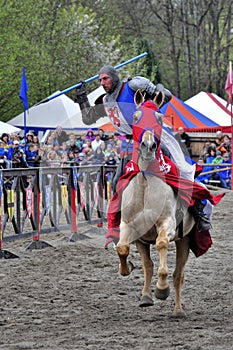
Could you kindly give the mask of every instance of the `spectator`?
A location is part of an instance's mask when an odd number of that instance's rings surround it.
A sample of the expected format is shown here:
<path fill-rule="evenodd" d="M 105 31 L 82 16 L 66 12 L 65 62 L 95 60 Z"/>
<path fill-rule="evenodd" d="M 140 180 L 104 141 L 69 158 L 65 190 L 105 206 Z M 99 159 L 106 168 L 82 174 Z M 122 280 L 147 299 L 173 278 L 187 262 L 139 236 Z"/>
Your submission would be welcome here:
<path fill-rule="evenodd" d="M 29 131 L 26 135 L 26 143 L 27 145 L 33 142 L 33 138 L 34 134 L 30 132 Z"/>
<path fill-rule="evenodd" d="M 92 162 L 93 156 L 94 158 L 94 153 L 92 149 L 86 148 L 84 153 L 85 153 L 86 159 L 88 164 L 91 164 Z"/>
<path fill-rule="evenodd" d="M 216 150 L 222 151 L 221 152 L 222 155 L 226 153 L 231 153 L 231 140 L 229 136 L 227 135 L 225 135 L 223 136 L 221 141 L 222 141 L 218 147 L 216 147 Z"/>
<path fill-rule="evenodd" d="M 92 147 L 91 140 L 87 139 L 86 142 L 86 147 L 92 149 Z"/>
<path fill-rule="evenodd" d="M 208 184 L 211 177 L 211 174 L 203 174 L 202 176 L 202 173 L 209 172 L 208 171 L 210 170 L 209 167 L 203 165 L 205 164 L 203 158 L 199 158 L 198 163 L 198 165 L 202 166 L 202 172 L 200 175 L 199 175 L 196 177 L 196 181 L 206 184 Z"/>
<path fill-rule="evenodd" d="M 113 151 L 113 148 L 111 143 L 108 143 L 105 150 L 104 149 L 105 156 L 109 156 Z"/>
<path fill-rule="evenodd" d="M 40 143 L 39 139 L 37 135 L 33 135 L 33 140 L 32 141 L 33 143 L 38 145 L 38 147 L 40 147 Z"/>
<path fill-rule="evenodd" d="M 221 164 L 223 161 L 223 159 L 221 155 L 221 151 L 216 151 L 216 157 L 213 159 L 212 164 Z M 212 179 L 217 180 L 221 179 L 219 177 L 219 173 L 217 172 L 212 175 Z M 215 169 L 217 169 L 220 167 L 215 167 Z"/>
<path fill-rule="evenodd" d="M 49 152 L 47 156 L 47 166 L 50 167 L 54 168 L 55 167 L 60 167 L 61 158 L 60 160 L 60 158 L 54 150 L 53 150 L 49 151 Z"/>
<path fill-rule="evenodd" d="M 108 166 L 113 166 L 117 164 L 117 162 L 115 158 L 114 159 L 114 154 L 112 153 L 108 154 L 110 155 L 105 156 L 105 165 Z M 112 185 L 112 177 L 113 173 L 111 172 L 106 171 L 105 175 L 106 181 L 109 181 Z"/>
<path fill-rule="evenodd" d="M 8 152 L 8 161 L 11 161 L 14 149 L 13 146 L 13 141 L 9 140 L 8 143 L 7 147 L 5 144 L 5 148 L 7 148 Z"/>
<path fill-rule="evenodd" d="M 191 157 L 192 157 L 192 153 L 190 143 L 190 138 L 188 134 L 184 132 L 183 126 L 178 128 L 178 133 L 175 134 L 175 137 L 178 142 L 179 143 L 182 150 L 184 154 L 185 155 Z"/>
<path fill-rule="evenodd" d="M 5 142 L 2 140 L 0 140 L 0 168 L 4 169 L 9 168 L 10 168 L 10 162 L 8 160 L 8 151 L 5 147 Z"/>
<path fill-rule="evenodd" d="M 55 134 L 56 134 L 55 138 L 58 142 L 61 147 L 62 143 L 67 141 L 68 140 L 68 136 L 66 132 L 61 128 L 63 127 L 59 125 L 56 127 Z"/>
<path fill-rule="evenodd" d="M 109 166 L 113 165 L 116 165 L 117 163 L 116 159 L 115 158 L 113 153 L 110 153 L 106 158 L 105 165 L 111 165 Z"/>
<path fill-rule="evenodd" d="M 2 134 L 0 139 L 4 142 L 5 145 L 7 145 L 10 139 L 9 135 L 6 133 L 4 133 Z"/>
<path fill-rule="evenodd" d="M 216 138 L 214 142 L 215 142 L 216 147 L 220 146 L 221 142 L 222 144 L 222 139 L 223 135 L 222 134 L 222 130 L 221 132 L 220 130 L 216 132 Z"/>
<path fill-rule="evenodd" d="M 95 138 L 91 143 L 92 148 L 94 152 L 95 152 L 97 148 L 101 146 L 101 144 L 104 144 L 104 141 L 100 139 L 100 135 L 98 132 L 95 136 Z"/>
<path fill-rule="evenodd" d="M 210 140 L 205 140 L 205 141 L 202 151 L 200 153 L 199 158 L 203 158 L 205 161 L 205 158 L 207 157 L 207 153 L 209 156 L 211 151 L 213 148 L 214 150 L 216 146 L 215 145 L 215 144 L 210 142 Z"/>
<path fill-rule="evenodd" d="M 74 163 L 74 152 L 73 151 L 69 151 L 68 154 L 68 158 L 70 163 Z"/>
<path fill-rule="evenodd" d="M 68 152 L 69 154 L 71 150 L 72 152 L 76 151 L 76 149 L 79 153 L 80 151 L 79 146 L 77 146 L 76 140 L 73 138 L 71 138 L 70 141 L 70 145 L 68 147 Z"/>
<path fill-rule="evenodd" d="M 86 142 L 86 133 L 83 133 L 78 139 L 79 145 L 81 150 L 82 148 L 83 150 L 83 146 Z"/>
<path fill-rule="evenodd" d="M 104 164 L 105 162 L 105 155 L 101 148 L 102 147 L 96 147 L 98 148 L 94 151 L 94 155 L 92 160 L 92 164 L 95 165 L 100 164 Z"/>
<path fill-rule="evenodd" d="M 104 143 L 103 141 L 100 146 L 103 152 L 105 153 L 106 145 L 105 141 Z"/>
<path fill-rule="evenodd" d="M 49 135 L 46 141 L 46 145 L 48 146 L 52 146 L 53 148 L 54 140 L 54 139 L 52 135 Z"/>
<path fill-rule="evenodd" d="M 69 138 L 66 142 L 68 147 L 69 147 L 72 141 L 72 145 L 74 143 L 76 146 L 77 147 L 80 149 L 80 145 L 79 142 L 76 137 L 72 132 L 69 136 Z"/>
<path fill-rule="evenodd" d="M 87 161 L 85 155 L 86 154 L 82 152 L 81 151 L 78 155 L 76 162 L 76 165 L 79 166 L 87 165 Z"/>
<path fill-rule="evenodd" d="M 39 147 L 38 152 L 35 162 L 35 167 L 46 167 L 47 165 L 47 161 L 46 163 L 47 159 L 46 152 L 45 148 L 40 148 Z"/>
<path fill-rule="evenodd" d="M 103 129 L 100 128 L 98 131 L 99 135 L 100 135 L 100 139 L 104 141 L 106 143 L 107 142 L 109 138 L 106 134 Z"/>
<path fill-rule="evenodd" d="M 16 141 L 20 141 L 20 138 L 18 134 L 16 133 L 11 133 L 9 139 L 11 139 L 13 141 L 18 140 Z"/>
<path fill-rule="evenodd" d="M 222 166 L 221 168 L 226 170 L 222 170 L 224 171 L 219 172 L 219 178 L 221 182 L 221 187 L 224 188 L 231 189 L 231 161 L 228 153 L 225 153 L 223 156 L 223 163 L 225 164 L 229 164 L 229 166 Z"/>
<path fill-rule="evenodd" d="M 120 139 L 118 140 L 116 145 L 113 145 L 113 149 L 112 153 L 114 153 L 118 158 L 119 160 L 120 158 L 122 143 L 123 141 Z"/>
<path fill-rule="evenodd" d="M 12 156 L 12 167 L 15 168 L 28 168 L 28 165 L 25 158 L 25 155 L 22 149 L 19 148 L 19 141 L 16 140 L 13 142 L 14 146 L 14 150 Z"/>
<path fill-rule="evenodd" d="M 66 142 L 63 142 L 61 146 L 59 151 L 59 155 L 61 156 L 65 153 L 66 154 L 68 154 L 69 150 L 68 152 L 68 148 Z"/>
<path fill-rule="evenodd" d="M 114 132 L 111 142 L 111 143 L 113 147 L 116 146 L 117 146 L 119 140 L 122 140 L 120 138 L 120 134 L 118 132 Z"/>
<path fill-rule="evenodd" d="M 26 152 L 27 148 L 28 150 L 28 144 L 26 148 L 26 141 L 27 140 L 23 139 L 20 141 L 20 145 L 19 148 L 23 150 L 25 154 Z"/>
<path fill-rule="evenodd" d="M 216 153 L 214 149 L 211 149 L 210 152 L 211 153 L 207 155 L 205 159 L 205 163 L 207 164 L 211 164 L 215 158 L 216 157 Z M 208 166 L 208 170 L 210 171 L 215 169 L 214 168 L 213 166 Z"/>
<path fill-rule="evenodd" d="M 35 167 L 36 160 L 38 153 L 35 149 L 35 145 L 32 143 L 30 143 L 28 149 L 25 153 L 26 157 L 26 161 L 30 168 L 31 167 Z"/>
<path fill-rule="evenodd" d="M 123 140 L 121 145 L 121 149 L 120 156 L 122 158 L 128 158 L 129 154 L 130 155 L 132 156 L 133 150 L 133 140 L 132 138 L 128 138 L 130 139 Z"/>
<path fill-rule="evenodd" d="M 74 159 L 73 158 L 74 165 L 77 165 L 79 162 L 79 154 L 80 152 L 78 148 L 77 148 L 73 151 Z"/>
<path fill-rule="evenodd" d="M 88 129 L 86 135 L 86 140 L 90 140 L 92 142 L 95 138 L 95 137 L 94 133 L 92 129 Z"/>
<path fill-rule="evenodd" d="M 71 165 L 71 163 L 69 161 L 68 154 L 65 152 L 61 154 L 61 167 L 70 167 Z"/>
<path fill-rule="evenodd" d="M 60 158 L 61 157 L 60 146 L 58 142 L 56 141 L 54 144 L 53 149 L 57 154 Z"/>
<path fill-rule="evenodd" d="M 216 151 L 216 156 L 213 160 L 212 163 L 215 164 L 221 164 L 223 160 L 222 156 L 221 155 L 221 151 Z"/>

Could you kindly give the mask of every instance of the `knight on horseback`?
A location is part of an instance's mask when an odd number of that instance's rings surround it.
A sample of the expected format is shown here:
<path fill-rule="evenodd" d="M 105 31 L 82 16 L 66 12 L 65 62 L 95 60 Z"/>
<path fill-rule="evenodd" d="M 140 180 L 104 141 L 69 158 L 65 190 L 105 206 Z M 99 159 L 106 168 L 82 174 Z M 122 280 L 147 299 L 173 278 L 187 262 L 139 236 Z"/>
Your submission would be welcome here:
<path fill-rule="evenodd" d="M 118 73 L 114 67 L 110 66 L 103 66 L 99 72 L 99 80 L 106 93 L 98 97 L 95 102 L 95 106 L 91 106 L 88 100 L 85 81 L 81 86 L 76 89 L 76 98 L 75 102 L 79 103 L 82 114 L 83 122 L 88 125 L 95 123 L 100 117 L 108 116 L 117 131 L 125 135 L 130 142 L 132 138 L 132 132 L 133 116 L 136 109 L 134 101 L 134 97 L 137 90 L 141 90 L 144 96 L 145 100 L 153 100 L 155 96 L 159 93 L 161 98 L 158 102 L 158 112 L 163 105 L 171 100 L 172 96 L 171 92 L 161 84 L 154 85 L 150 80 L 144 77 L 137 76 L 124 82 L 120 79 Z M 167 173 L 189 180 L 191 185 L 194 181 L 195 167 L 187 162 L 179 145 L 175 138 L 166 128 L 162 127 L 161 140 L 161 149 L 166 149 L 170 154 L 172 159 L 164 155 L 162 151 L 157 152 L 157 159 L 159 162 L 161 171 Z M 106 235 L 106 247 L 112 241 L 118 241 L 119 237 L 119 233 L 120 215 L 117 211 L 117 205 L 119 208 L 119 203 L 116 204 L 116 197 L 113 207 L 108 213 L 108 231 Z M 203 211 L 204 207 L 199 197 L 193 199 L 195 203 L 190 208 L 200 232 L 209 230 L 211 226 L 210 220 Z M 119 168 L 116 172 L 116 182 L 123 173 L 122 171 L 127 163 L 131 160 L 131 155 L 127 154 L 119 164 Z M 195 187 L 200 187 L 200 192 L 204 188 L 195 182 Z M 115 205 L 116 210 L 113 209 Z"/>

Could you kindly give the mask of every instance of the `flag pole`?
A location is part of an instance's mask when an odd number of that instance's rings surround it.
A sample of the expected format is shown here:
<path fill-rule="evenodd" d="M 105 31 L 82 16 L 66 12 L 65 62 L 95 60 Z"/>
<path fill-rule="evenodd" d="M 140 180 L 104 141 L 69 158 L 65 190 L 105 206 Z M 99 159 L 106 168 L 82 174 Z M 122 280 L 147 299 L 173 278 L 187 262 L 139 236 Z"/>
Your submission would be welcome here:
<path fill-rule="evenodd" d="M 26 67 L 23 67 L 22 72 L 22 79 L 20 89 L 19 96 L 23 103 L 24 109 L 24 139 L 26 139 L 26 112 L 28 109 L 28 99 L 27 95 L 28 87 L 26 77 Z"/>
<path fill-rule="evenodd" d="M 82 82 L 80 82 L 68 88 L 63 90 L 58 93 L 46 98 L 39 102 L 34 106 L 36 106 L 42 103 L 44 103 L 50 101 L 55 98 L 72 90 L 82 85 Z M 149 53 L 145 52 L 141 54 L 126 61 L 114 67 L 116 69 L 118 69 L 126 65 L 142 58 L 148 55 L 148 54 Z M 98 79 L 99 75 L 98 74 L 96 75 L 91 77 L 85 80 L 83 81 L 87 83 L 88 83 Z"/>
<path fill-rule="evenodd" d="M 24 108 L 24 139 L 26 142 L 26 111 Z"/>

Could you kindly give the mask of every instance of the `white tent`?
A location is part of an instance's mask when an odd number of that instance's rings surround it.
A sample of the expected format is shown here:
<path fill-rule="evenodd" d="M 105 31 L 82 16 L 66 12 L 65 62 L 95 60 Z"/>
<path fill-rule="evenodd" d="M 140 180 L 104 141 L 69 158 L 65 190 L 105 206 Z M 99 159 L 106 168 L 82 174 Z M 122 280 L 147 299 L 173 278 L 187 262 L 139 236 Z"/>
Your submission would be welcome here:
<path fill-rule="evenodd" d="M 0 135 L 2 135 L 4 133 L 10 134 L 14 133 L 18 133 L 21 129 L 13 126 L 14 125 L 7 124 L 9 123 L 5 123 L 1 121 L 0 122 Z"/>
<path fill-rule="evenodd" d="M 90 129 L 88 128 L 96 129 L 109 122 L 109 118 L 107 117 L 100 118 L 96 123 L 89 125 L 87 125 L 82 122 L 82 118 L 80 109 L 78 104 L 75 103 L 76 107 L 76 113 L 69 118 L 67 118 L 60 123 L 61 126 L 65 129 Z M 100 86 L 100 87 L 96 89 L 89 94 L 88 95 L 88 99 L 91 105 L 94 105 L 96 99 L 100 96 L 105 93 L 105 92 L 102 86 Z"/>
<path fill-rule="evenodd" d="M 85 125 L 82 121 L 80 108 L 78 104 L 68 97 L 63 94 L 49 101 L 33 107 L 29 108 L 29 112 L 26 117 L 26 124 L 27 130 L 44 131 L 48 129 L 55 129 L 59 124 L 65 129 L 79 129 L 98 128 L 102 124 L 103 124 L 110 120 L 107 118 L 101 118 L 99 122 L 95 124 L 89 126 Z M 24 128 L 24 113 L 21 114 L 10 120 L 9 124 L 13 125 L 22 129 Z M 88 95 L 89 100 L 92 105 L 98 96 L 105 92 L 101 86 Z M 60 93 L 58 91 L 52 95 Z"/>
<path fill-rule="evenodd" d="M 231 124 L 231 118 L 230 105 L 228 109 L 226 107 L 227 102 L 226 101 L 215 94 L 201 91 L 201 92 L 184 102 L 188 105 L 201 113 L 218 124 L 222 126 L 230 126 Z"/>

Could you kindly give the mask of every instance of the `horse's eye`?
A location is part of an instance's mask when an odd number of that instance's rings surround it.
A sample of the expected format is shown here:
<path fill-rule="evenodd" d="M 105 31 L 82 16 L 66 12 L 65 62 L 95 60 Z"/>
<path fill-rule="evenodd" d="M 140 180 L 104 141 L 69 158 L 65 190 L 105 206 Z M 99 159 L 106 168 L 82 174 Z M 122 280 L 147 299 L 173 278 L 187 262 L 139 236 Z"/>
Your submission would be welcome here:
<path fill-rule="evenodd" d="M 135 111 L 133 116 L 135 124 L 136 123 L 137 123 L 141 117 L 142 115 L 142 111 L 138 111 L 140 110 L 136 111 Z"/>

